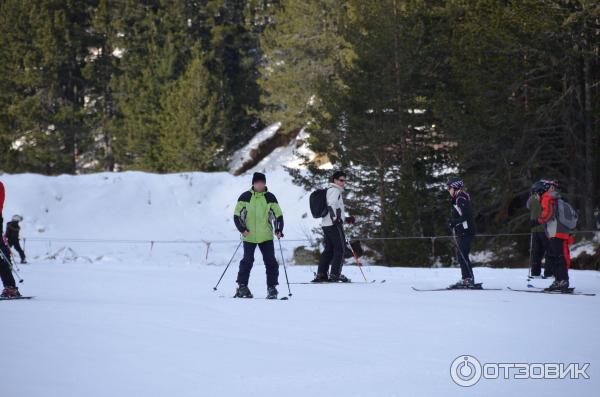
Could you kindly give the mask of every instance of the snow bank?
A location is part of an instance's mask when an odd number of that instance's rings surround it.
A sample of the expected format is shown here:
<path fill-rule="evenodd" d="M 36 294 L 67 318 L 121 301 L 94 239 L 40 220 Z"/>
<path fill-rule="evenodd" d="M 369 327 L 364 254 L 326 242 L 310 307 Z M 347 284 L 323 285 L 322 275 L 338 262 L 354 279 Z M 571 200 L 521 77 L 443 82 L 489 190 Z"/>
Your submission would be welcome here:
<path fill-rule="evenodd" d="M 47 258 L 54 255 L 57 259 L 86 257 L 93 261 L 99 258 L 123 256 L 123 260 L 141 260 L 138 256 L 128 257 L 125 251 L 140 249 L 155 256 L 165 251 L 165 258 L 186 255 L 193 261 L 224 263 L 230 256 L 240 238 L 232 219 L 234 207 L 240 194 L 251 187 L 251 173 L 236 177 L 226 173 L 189 173 L 160 175 L 137 172 L 105 173 L 89 175 L 48 177 L 30 174 L 18 175 L 1 175 L 0 180 L 5 184 L 7 196 L 3 213 L 6 221 L 15 214 L 23 214 L 22 233 L 30 257 Z M 289 241 L 306 238 L 318 223 L 309 214 L 307 192 L 293 184 L 288 174 L 280 167 L 267 173 L 268 188 L 276 195 L 283 210 L 286 225 L 284 247 L 290 258 L 294 247 L 307 243 Z M 73 241 L 74 239 L 123 240 L 118 242 L 105 242 Z M 156 243 L 151 247 L 149 241 L 170 241 L 173 243 Z M 207 243 L 185 244 L 182 240 Z"/>

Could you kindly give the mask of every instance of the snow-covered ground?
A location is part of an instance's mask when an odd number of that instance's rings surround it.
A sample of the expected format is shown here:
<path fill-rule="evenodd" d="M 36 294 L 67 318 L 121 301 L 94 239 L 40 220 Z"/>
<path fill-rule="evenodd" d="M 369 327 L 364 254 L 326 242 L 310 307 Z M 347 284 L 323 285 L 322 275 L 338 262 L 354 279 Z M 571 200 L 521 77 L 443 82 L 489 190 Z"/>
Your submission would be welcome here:
<path fill-rule="evenodd" d="M 600 388 L 600 318 L 598 311 L 600 296 L 558 296 L 502 291 L 415 292 L 410 287 L 441 287 L 458 279 L 458 269 L 366 267 L 366 276 L 386 283 L 339 285 L 291 285 L 293 295 L 289 301 L 233 300 L 239 252 L 217 292 L 212 290 L 239 241 L 231 217 L 238 195 L 250 185 L 250 174 L 234 177 L 226 173 L 159 175 L 124 173 L 49 178 L 35 175 L 0 175 L 6 187 L 5 221 L 17 212 L 25 217 L 22 230 L 31 264 L 21 266 L 23 294 L 37 296 L 31 301 L 0 302 L 1 396 L 47 397 L 214 396 L 437 396 L 441 395 L 498 396 L 595 396 Z M 482 380 L 472 388 L 457 387 L 450 378 L 451 361 L 463 354 L 473 355 L 483 363 L 590 363 L 588 380 Z M 278 168 L 267 174 L 268 186 L 278 197 L 286 218 L 286 236 L 282 241 L 290 282 L 310 281 L 314 267 L 289 264 L 294 247 L 301 245 L 316 223 L 308 214 L 307 193 L 293 185 L 285 172 Z M 477 269 L 475 276 L 489 288 L 526 288 L 526 269 Z M 600 272 L 571 271 L 571 282 L 577 289 L 600 294 Z M 264 268 L 258 252 L 250 286 L 256 297 L 265 297 Z M 354 280 L 362 278 L 356 267 L 346 266 L 345 273 Z M 280 295 L 287 293 L 283 267 L 280 271 Z M 550 281 L 535 280 L 541 287 Z"/>
<path fill-rule="evenodd" d="M 598 314 L 599 297 L 559 296 L 502 291 L 415 292 L 409 286 L 433 287 L 446 285 L 457 278 L 457 269 L 367 268 L 367 278 L 388 280 L 382 284 L 318 285 L 291 285 L 293 295 L 289 301 L 246 300 L 232 299 L 236 269 L 231 267 L 218 291 L 212 289 L 224 267 L 160 262 L 60 263 L 42 260 L 22 267 L 24 293 L 37 295 L 34 301 L 0 302 L 2 357 L 0 372 L 3 380 L 2 395 L 31 397 L 54 396 L 118 397 L 143 396 L 374 396 L 596 396 L 600 386 L 600 320 Z M 469 353 L 484 363 L 591 363 L 588 380 L 482 380 L 472 388 L 462 388 L 451 382 L 450 366 L 455 357 Z M 487 287 L 525 287 L 524 270 L 477 269 L 477 276 Z M 570 278 L 578 289 L 600 293 L 600 276 L 597 272 L 573 271 Z M 250 285 L 256 297 L 265 296 L 264 269 L 259 259 L 252 274 Z M 308 281 L 312 274 L 307 266 L 288 266 L 290 281 Z M 345 273 L 357 281 L 361 277 L 356 268 L 347 267 Z M 287 293 L 282 270 L 280 292 Z"/>

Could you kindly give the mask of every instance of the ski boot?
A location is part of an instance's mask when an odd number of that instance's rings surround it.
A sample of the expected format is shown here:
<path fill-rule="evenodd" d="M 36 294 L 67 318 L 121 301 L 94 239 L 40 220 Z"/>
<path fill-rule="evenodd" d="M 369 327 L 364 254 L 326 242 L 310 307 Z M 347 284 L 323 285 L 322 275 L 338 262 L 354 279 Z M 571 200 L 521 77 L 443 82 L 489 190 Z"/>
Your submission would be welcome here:
<path fill-rule="evenodd" d="M 16 286 L 14 287 L 5 287 L 1 295 L 0 296 L 3 298 L 14 298 L 21 297 L 21 295 L 17 287 Z"/>
<path fill-rule="evenodd" d="M 239 285 L 234 296 L 234 298 L 253 298 L 253 296 L 247 285 L 243 284 L 239 284 Z"/>
<path fill-rule="evenodd" d="M 268 293 L 266 299 L 277 299 L 278 297 L 278 292 L 275 286 L 269 286 L 267 291 Z"/>
<path fill-rule="evenodd" d="M 555 280 L 550 286 L 544 289 L 544 291 L 551 292 L 568 292 L 569 290 L 569 281 L 567 280 Z"/>
<path fill-rule="evenodd" d="M 315 279 L 314 279 L 310 282 L 315 283 L 324 283 L 329 282 L 329 278 L 328 278 L 327 274 L 316 274 Z"/>
<path fill-rule="evenodd" d="M 338 275 L 330 275 L 329 280 L 330 282 L 334 282 L 349 283 L 352 281 L 344 275 L 342 274 Z"/>
<path fill-rule="evenodd" d="M 473 279 L 471 278 L 464 278 L 453 284 L 448 287 L 450 289 L 464 289 L 475 288 L 475 284 Z"/>

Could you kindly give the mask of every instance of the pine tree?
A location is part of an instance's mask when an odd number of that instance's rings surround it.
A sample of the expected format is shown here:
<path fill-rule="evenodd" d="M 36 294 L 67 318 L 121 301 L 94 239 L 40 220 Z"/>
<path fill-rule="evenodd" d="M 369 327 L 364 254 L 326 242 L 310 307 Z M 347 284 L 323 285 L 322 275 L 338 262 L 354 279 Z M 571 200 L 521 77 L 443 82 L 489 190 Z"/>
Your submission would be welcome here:
<path fill-rule="evenodd" d="M 116 111 L 116 115 L 114 127 L 119 131 L 112 143 L 117 162 L 122 169 L 134 169 L 150 171 L 157 171 L 157 163 L 160 156 L 160 115 L 162 111 L 161 103 L 171 84 L 181 76 L 189 59 L 191 47 L 186 32 L 188 26 L 184 11 L 184 4 L 178 1 L 154 1 L 140 2 L 136 0 L 125 0 L 118 11 L 118 18 L 115 22 L 117 33 L 116 47 L 124 50 L 118 65 L 120 73 L 111 84 L 113 88 Z"/>
<path fill-rule="evenodd" d="M 86 32 L 89 25 L 86 0 L 73 0 L 58 3 L 50 0 L 26 1 L 7 0 L 1 4 L 0 13 L 1 58 L 0 65 L 1 85 L 3 89 L 1 104 L 1 135 L 5 137 L 3 150 L 9 163 L 4 164 L 5 169 L 14 172 L 23 170 L 53 174 L 65 172 L 72 173 L 77 172 L 79 156 L 89 144 L 89 131 L 83 120 L 84 96 L 84 82 L 82 71 L 88 55 L 89 38 Z"/>
<path fill-rule="evenodd" d="M 217 87 L 217 83 L 205 65 L 205 60 L 200 51 L 196 49 L 195 54 L 186 72 L 174 85 L 164 99 L 162 117 L 159 124 L 160 130 L 158 145 L 161 149 L 157 156 L 157 170 L 163 172 L 174 172 L 194 170 L 210 170 L 215 168 L 215 160 L 221 155 L 223 148 L 222 140 L 218 126 L 222 116 L 219 112 L 219 99 Z"/>
<path fill-rule="evenodd" d="M 123 49 L 116 46 L 118 35 L 115 22 L 118 14 L 119 8 L 114 0 L 99 0 L 97 5 L 91 9 L 91 27 L 90 34 L 92 43 L 93 53 L 85 67 L 84 74 L 86 81 L 86 123 L 92 131 L 94 142 L 86 156 L 89 158 L 88 170 L 96 170 L 115 171 L 116 162 L 113 147 L 113 141 L 118 129 L 114 127 L 116 110 L 113 87 L 111 86 L 120 73 L 118 66 L 119 56 Z"/>
<path fill-rule="evenodd" d="M 265 107 L 262 115 L 270 122 L 280 121 L 287 131 L 297 131 L 313 120 L 313 113 L 318 113 L 321 100 L 321 91 L 333 87 L 340 89 L 342 84 L 338 74 L 339 70 L 350 66 L 355 57 L 353 50 L 342 34 L 347 27 L 348 11 L 345 0 L 311 0 L 303 1 L 283 0 L 271 17 L 272 21 L 261 37 L 261 46 L 264 56 L 259 82 L 263 91 L 262 101 Z"/>
<path fill-rule="evenodd" d="M 589 56 L 594 52 L 590 39 L 593 30 L 583 28 L 591 25 L 598 8 L 586 2 L 537 1 L 503 2 L 488 0 L 474 5 L 457 1 L 449 5 L 454 16 L 451 65 L 452 71 L 447 90 L 438 94 L 438 113 L 443 120 L 442 126 L 457 144 L 455 153 L 480 208 L 480 222 L 486 231 L 525 231 L 527 215 L 523 205 L 532 182 L 542 177 L 559 179 L 570 200 L 585 209 L 585 224 L 592 223 L 592 202 L 598 195 L 597 175 L 590 159 L 598 150 L 598 137 L 591 133 L 591 126 L 598 122 L 585 107 L 586 100 L 593 101 L 592 92 L 584 94 L 585 59 L 596 65 L 595 79 L 598 79 L 598 57 Z M 588 84 L 595 78 L 591 73 L 587 78 Z"/>
<path fill-rule="evenodd" d="M 352 65 L 338 68 L 339 83 L 320 86 L 321 107 L 310 127 L 312 150 L 327 155 L 334 164 L 350 172 L 348 209 L 359 215 L 358 234 L 378 237 L 434 235 L 441 230 L 440 209 L 447 210 L 440 202 L 437 173 L 447 160 L 447 151 L 442 144 L 443 134 L 436 126 L 437 120 L 432 111 L 437 81 L 447 73 L 443 60 L 447 26 L 440 22 L 444 11 L 431 6 L 430 2 L 390 0 L 374 2 L 349 2 L 347 26 L 341 33 L 356 57 Z M 369 244 L 382 255 L 382 262 L 389 264 L 418 265 L 429 261 L 430 243 L 416 251 L 414 241 L 398 241 L 385 240 Z M 315 176 L 324 173 L 312 167 Z"/>

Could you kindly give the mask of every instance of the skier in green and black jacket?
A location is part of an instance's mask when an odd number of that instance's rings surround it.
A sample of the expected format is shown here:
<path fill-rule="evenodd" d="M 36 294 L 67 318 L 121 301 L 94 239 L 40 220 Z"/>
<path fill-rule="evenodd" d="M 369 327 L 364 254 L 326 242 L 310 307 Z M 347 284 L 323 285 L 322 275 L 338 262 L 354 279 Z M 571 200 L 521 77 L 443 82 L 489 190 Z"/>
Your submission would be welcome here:
<path fill-rule="evenodd" d="M 237 278 L 238 287 L 235 296 L 242 298 L 253 298 L 252 294 L 248 287 L 249 276 L 254 262 L 254 253 L 257 245 L 261 251 L 266 269 L 268 299 L 276 299 L 278 292 L 276 288 L 278 284 L 279 266 L 275 256 L 273 238 L 274 234 L 278 239 L 283 237 L 284 220 L 282 211 L 274 194 L 268 191 L 266 184 L 266 175 L 256 172 L 253 176 L 251 189 L 241 194 L 234 211 L 234 222 L 238 230 L 243 236 L 244 257 L 241 261 Z"/>

